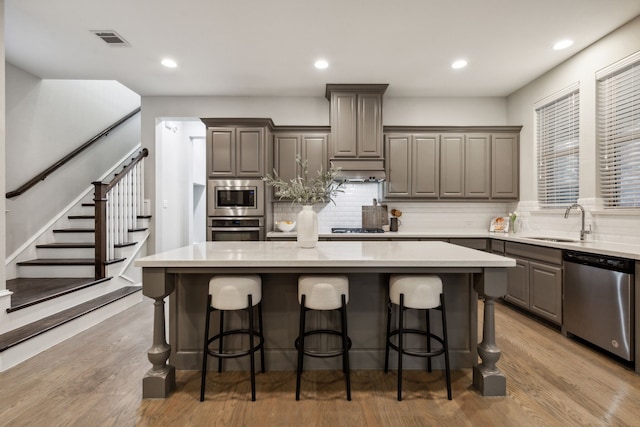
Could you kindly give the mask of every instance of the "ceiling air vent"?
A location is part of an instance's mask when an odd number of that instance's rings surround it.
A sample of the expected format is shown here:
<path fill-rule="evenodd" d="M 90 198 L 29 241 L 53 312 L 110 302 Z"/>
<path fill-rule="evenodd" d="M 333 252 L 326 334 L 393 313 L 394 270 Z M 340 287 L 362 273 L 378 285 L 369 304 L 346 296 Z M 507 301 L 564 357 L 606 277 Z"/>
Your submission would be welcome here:
<path fill-rule="evenodd" d="M 119 34 L 112 30 L 92 30 L 91 32 L 104 41 L 108 45 L 112 47 L 127 47 L 131 45 L 125 40 Z"/>

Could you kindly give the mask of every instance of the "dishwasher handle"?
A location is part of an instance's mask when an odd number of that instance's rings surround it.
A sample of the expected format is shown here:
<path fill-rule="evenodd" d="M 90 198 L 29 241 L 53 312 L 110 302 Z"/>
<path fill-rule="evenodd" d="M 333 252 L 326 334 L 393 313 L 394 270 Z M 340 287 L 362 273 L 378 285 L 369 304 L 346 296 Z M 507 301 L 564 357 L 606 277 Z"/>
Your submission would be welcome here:
<path fill-rule="evenodd" d="M 589 253 L 570 251 L 565 250 L 563 253 L 563 260 L 566 262 L 571 262 L 583 265 L 591 266 L 609 270 L 631 274 L 635 274 L 635 261 L 628 259 L 615 257 Z"/>

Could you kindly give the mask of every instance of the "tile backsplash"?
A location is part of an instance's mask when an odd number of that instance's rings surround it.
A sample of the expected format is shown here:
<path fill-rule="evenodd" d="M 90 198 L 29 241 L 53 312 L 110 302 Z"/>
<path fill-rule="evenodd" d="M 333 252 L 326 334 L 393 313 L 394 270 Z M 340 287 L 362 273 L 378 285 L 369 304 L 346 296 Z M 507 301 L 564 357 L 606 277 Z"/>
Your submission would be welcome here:
<path fill-rule="evenodd" d="M 469 231 L 487 231 L 492 217 L 505 215 L 510 204 L 500 203 L 428 202 L 399 202 L 388 200 L 381 203 L 387 205 L 389 213 L 393 208 L 403 211 L 400 229 L 407 231 L 440 231 L 445 232 L 450 230 Z M 331 227 L 362 227 L 362 206 L 372 206 L 374 198 L 379 199 L 382 184 L 374 183 L 346 183 L 343 193 L 338 194 L 335 200 L 336 204 L 315 205 L 314 209 L 318 214 L 318 224 L 320 232 L 330 232 Z M 275 202 L 274 207 L 274 221 L 294 220 L 301 207 L 285 202 Z"/>

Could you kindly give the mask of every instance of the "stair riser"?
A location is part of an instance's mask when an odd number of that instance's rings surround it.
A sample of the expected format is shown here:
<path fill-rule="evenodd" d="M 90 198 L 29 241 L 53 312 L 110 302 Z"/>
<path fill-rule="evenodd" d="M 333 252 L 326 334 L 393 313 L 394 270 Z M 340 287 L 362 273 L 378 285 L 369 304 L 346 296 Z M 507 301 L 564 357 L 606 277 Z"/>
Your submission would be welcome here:
<path fill-rule="evenodd" d="M 76 258 L 94 258 L 95 254 L 95 248 L 37 248 L 37 257 L 43 259 L 53 259 Z"/>
<path fill-rule="evenodd" d="M 142 301 L 142 295 L 140 291 L 130 295 L 58 327 L 40 335 L 8 349 L 0 354 L 0 373 L 69 338 L 125 310 Z"/>
<path fill-rule="evenodd" d="M 89 243 L 95 243 L 95 234 L 93 233 L 83 232 L 79 233 L 73 232 L 68 232 L 62 233 L 58 232 L 53 234 L 56 242 L 61 243 L 74 243 L 78 242 Z"/>
<path fill-rule="evenodd" d="M 69 219 L 70 227 L 75 228 L 94 228 L 95 226 L 95 219 L 91 218 L 89 219 Z"/>
<path fill-rule="evenodd" d="M 66 265 L 62 266 L 48 265 L 43 266 L 17 266 L 19 277 L 28 278 L 48 278 L 75 277 L 73 278 L 82 277 L 94 277 L 95 269 L 93 265 L 85 266 L 84 265 L 78 266 L 72 266 Z"/>

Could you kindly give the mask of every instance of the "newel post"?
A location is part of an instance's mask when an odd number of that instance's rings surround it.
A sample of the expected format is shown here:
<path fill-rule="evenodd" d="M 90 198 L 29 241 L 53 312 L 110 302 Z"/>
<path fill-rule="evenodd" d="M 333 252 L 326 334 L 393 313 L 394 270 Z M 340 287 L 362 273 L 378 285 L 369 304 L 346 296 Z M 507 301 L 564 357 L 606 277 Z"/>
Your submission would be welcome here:
<path fill-rule="evenodd" d="M 108 184 L 100 182 L 93 182 L 94 188 L 95 216 L 95 280 L 101 279 L 106 277 L 107 245 L 107 192 Z"/>

